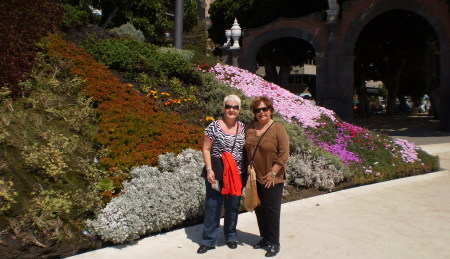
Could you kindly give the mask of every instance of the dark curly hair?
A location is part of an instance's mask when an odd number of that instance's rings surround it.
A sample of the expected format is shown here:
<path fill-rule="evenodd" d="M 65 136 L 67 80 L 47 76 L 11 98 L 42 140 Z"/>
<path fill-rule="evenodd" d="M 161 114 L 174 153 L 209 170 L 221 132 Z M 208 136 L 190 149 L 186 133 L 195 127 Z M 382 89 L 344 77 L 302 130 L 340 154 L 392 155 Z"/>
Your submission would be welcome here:
<path fill-rule="evenodd" d="M 273 108 L 273 100 L 266 96 L 260 96 L 252 99 L 250 106 L 250 107 L 254 114 L 255 113 L 255 109 L 259 106 L 261 102 L 265 104 L 269 109 L 271 112 L 271 118 L 273 118 L 274 109 Z M 256 121 L 256 116 L 254 118 Z"/>

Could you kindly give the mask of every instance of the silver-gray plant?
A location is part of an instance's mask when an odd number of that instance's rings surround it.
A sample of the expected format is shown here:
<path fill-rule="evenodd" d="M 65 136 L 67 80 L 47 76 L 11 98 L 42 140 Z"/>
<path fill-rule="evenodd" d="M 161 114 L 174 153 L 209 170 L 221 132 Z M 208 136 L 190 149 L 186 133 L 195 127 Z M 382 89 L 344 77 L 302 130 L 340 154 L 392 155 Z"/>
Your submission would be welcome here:
<path fill-rule="evenodd" d="M 183 221 L 196 218 L 203 214 L 205 193 L 204 188 L 204 180 L 199 176 L 203 165 L 202 153 L 191 149 L 187 149 L 177 155 L 170 153 L 158 156 L 160 168 L 145 166 L 137 167 L 131 171 L 132 180 L 124 184 L 123 194 L 113 200 L 98 214 L 96 219 L 87 221 L 88 227 L 92 234 L 100 236 L 103 240 L 118 243 L 134 240 L 148 233 L 157 233 L 180 225 Z"/>
<path fill-rule="evenodd" d="M 204 184 L 204 179 L 200 177 L 200 172 L 203 166 L 203 161 L 201 152 L 190 149 L 186 149 L 180 154 L 169 153 L 159 156 L 159 167 L 140 166 L 131 171 L 132 181 L 124 183 L 123 194 L 110 202 L 105 208 L 100 211 L 95 219 L 86 222 L 90 232 L 104 240 L 116 243 L 121 243 L 134 240 L 146 234 L 157 233 L 182 225 L 184 221 L 197 218 L 203 216 L 205 195 Z M 291 154 L 287 166 L 287 182 L 297 187 L 317 188 L 331 190 L 335 187 L 335 184 L 343 180 L 347 169 L 342 163 L 336 162 L 337 158 L 327 156 L 323 154 L 318 155 L 305 149 L 303 153 Z"/>
<path fill-rule="evenodd" d="M 345 176 L 348 174 L 348 170 L 341 162 L 341 165 L 331 158 L 328 158 L 324 156 L 319 156 L 315 157 L 306 153 L 301 154 L 295 154 L 290 156 L 287 165 L 287 182 L 292 185 L 298 188 L 302 187 L 309 188 L 323 189 L 324 190 L 331 191 L 335 188 L 336 184 L 344 180 Z"/>
<path fill-rule="evenodd" d="M 112 32 L 116 33 L 120 36 L 125 37 L 129 37 L 145 42 L 145 37 L 142 31 L 137 29 L 132 25 L 134 24 L 127 22 L 129 23 L 124 24 L 119 27 L 112 28 L 111 31 Z"/>

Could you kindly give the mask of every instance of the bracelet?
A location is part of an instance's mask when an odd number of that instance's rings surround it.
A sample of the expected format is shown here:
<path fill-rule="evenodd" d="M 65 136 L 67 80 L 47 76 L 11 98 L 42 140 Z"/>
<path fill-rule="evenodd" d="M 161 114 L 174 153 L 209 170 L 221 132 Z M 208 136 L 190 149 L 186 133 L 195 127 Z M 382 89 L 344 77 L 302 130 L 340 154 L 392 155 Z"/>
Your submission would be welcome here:
<path fill-rule="evenodd" d="M 206 168 L 206 171 L 211 170 L 213 169 L 211 168 Z"/>
<path fill-rule="evenodd" d="M 276 176 L 278 174 L 272 171 L 271 173 L 275 178 Z"/>

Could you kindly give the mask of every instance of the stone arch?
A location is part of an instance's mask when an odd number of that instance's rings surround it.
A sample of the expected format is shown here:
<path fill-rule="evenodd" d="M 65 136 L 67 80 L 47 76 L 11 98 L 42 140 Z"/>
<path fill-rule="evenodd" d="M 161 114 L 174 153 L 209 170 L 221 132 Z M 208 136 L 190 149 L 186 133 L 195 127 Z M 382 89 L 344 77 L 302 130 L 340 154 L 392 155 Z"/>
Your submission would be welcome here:
<path fill-rule="evenodd" d="M 352 21 L 347 21 L 351 24 L 345 33 L 344 38 L 341 44 L 342 46 L 342 51 L 343 55 L 353 55 L 353 49 L 358 38 L 361 32 L 366 26 L 371 21 L 380 15 L 393 10 L 405 10 L 413 12 L 424 18 L 431 26 L 435 31 L 439 40 L 441 48 L 449 48 L 448 44 L 449 40 L 447 35 L 440 21 L 432 12 L 428 10 L 422 5 L 414 1 L 408 0 L 400 0 L 394 1 L 384 0 L 380 0 L 378 4 L 374 5 L 368 7 L 365 12 L 360 14 L 358 18 Z"/>
<path fill-rule="evenodd" d="M 261 48 L 263 46 L 269 42 L 282 38 L 296 38 L 304 40 L 312 45 L 315 51 L 316 58 L 322 58 L 324 55 L 324 47 L 318 39 L 311 33 L 305 30 L 298 28 L 276 28 L 278 29 L 268 30 L 262 33 L 255 37 L 249 42 L 245 46 L 245 52 L 240 55 L 240 66 L 252 72 L 256 72 L 256 57 L 258 52 Z"/>
<path fill-rule="evenodd" d="M 343 39 L 340 43 L 339 50 L 341 56 L 348 57 L 354 57 L 354 47 L 361 32 L 366 26 L 371 21 L 380 15 L 393 10 L 405 10 L 413 12 L 420 16 L 430 24 L 437 36 L 440 49 L 440 92 L 441 130 L 450 131 L 450 102 L 446 101 L 450 99 L 450 73 L 447 68 L 450 67 L 450 30 L 448 21 L 443 21 L 443 18 L 436 15 L 437 10 L 433 10 L 423 2 L 420 3 L 416 1 L 406 0 L 399 0 L 395 1 L 385 0 L 375 0 L 368 3 L 357 0 L 347 11 L 351 12 L 352 7 L 358 10 L 366 10 L 363 12 L 359 12 L 357 16 L 343 22 L 346 24 L 352 24 L 344 31 Z M 353 78 L 346 78 L 346 84 L 353 86 Z M 353 70 L 353 65 L 347 64 L 347 69 Z M 450 19 L 450 15 L 447 11 L 447 19 Z M 443 4 L 442 9 L 449 8 Z M 365 5 L 365 7 L 357 6 L 358 4 Z"/>
<path fill-rule="evenodd" d="M 252 72 L 256 72 L 256 55 L 263 45 L 271 41 L 282 38 L 295 38 L 303 40 L 312 45 L 316 54 L 316 59 L 321 58 L 325 56 L 327 41 L 326 28 L 318 14 L 313 14 L 306 17 L 298 18 L 280 18 L 271 23 L 261 27 L 252 29 L 247 29 L 243 31 L 242 47 L 239 56 L 239 66 Z"/>

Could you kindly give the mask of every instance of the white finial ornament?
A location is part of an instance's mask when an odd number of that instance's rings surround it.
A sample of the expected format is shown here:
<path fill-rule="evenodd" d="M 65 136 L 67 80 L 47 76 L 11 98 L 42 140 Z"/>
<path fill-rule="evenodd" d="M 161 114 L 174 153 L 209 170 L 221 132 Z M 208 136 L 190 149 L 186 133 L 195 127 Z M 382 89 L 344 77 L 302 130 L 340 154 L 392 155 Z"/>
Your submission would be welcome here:
<path fill-rule="evenodd" d="M 242 34 L 242 31 L 236 18 L 235 17 L 234 23 L 231 29 L 231 36 L 233 40 L 233 45 L 229 48 L 232 49 L 239 49 L 240 47 L 239 43 L 239 39 Z"/>

